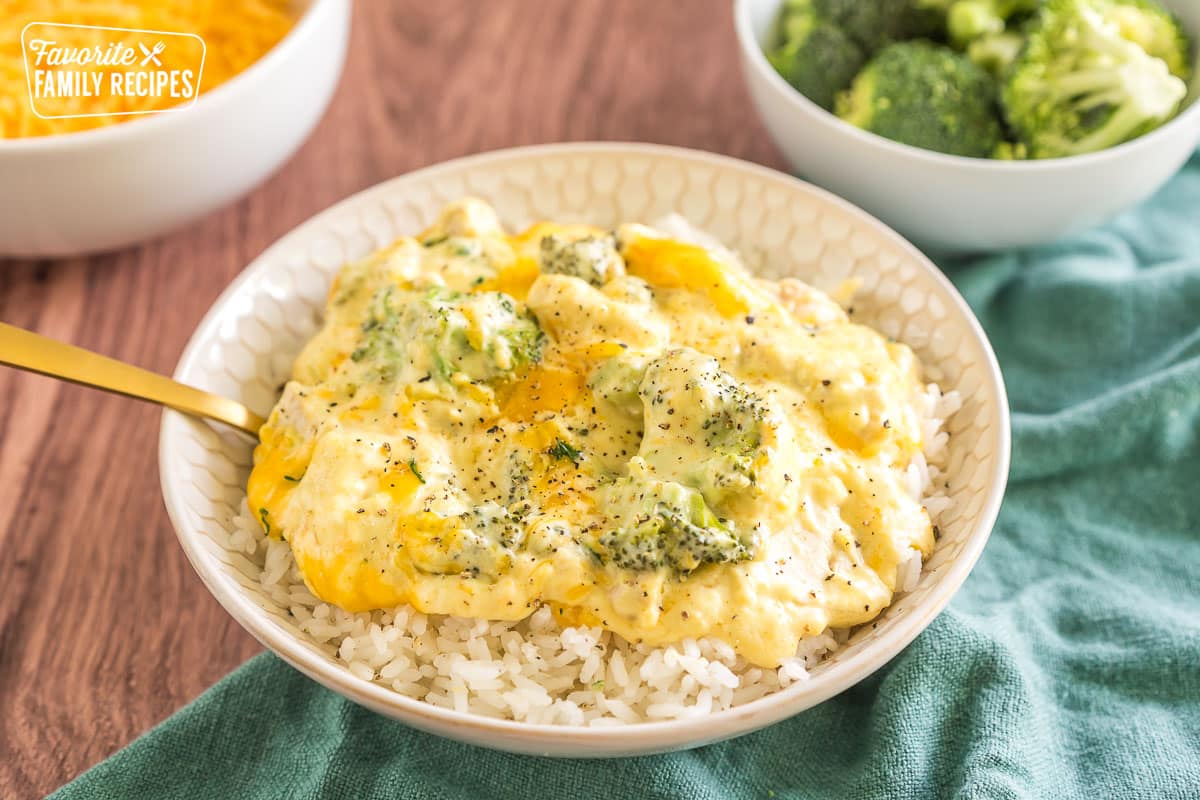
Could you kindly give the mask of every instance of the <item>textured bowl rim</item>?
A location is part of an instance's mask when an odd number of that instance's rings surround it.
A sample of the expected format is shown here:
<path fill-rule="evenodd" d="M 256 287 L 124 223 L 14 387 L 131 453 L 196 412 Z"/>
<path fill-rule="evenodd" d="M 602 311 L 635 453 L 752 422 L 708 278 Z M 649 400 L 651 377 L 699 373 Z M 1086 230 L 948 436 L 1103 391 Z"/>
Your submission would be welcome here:
<path fill-rule="evenodd" d="M 1153 131 L 1121 144 L 1095 152 L 1061 158 L 1010 160 L 967 157 L 936 152 L 891 140 L 848 123 L 821 107 L 790 85 L 769 63 L 751 28 L 749 17 L 749 5 L 757 0 L 735 0 L 733 9 L 736 37 L 743 56 L 743 64 L 748 64 L 789 106 L 811 118 L 824 127 L 880 151 L 926 163 L 976 170 L 980 172 L 1035 173 L 1085 167 L 1138 150 L 1152 148 L 1185 122 L 1198 121 L 1196 138 L 1200 138 L 1200 84 L 1188 83 L 1188 93 L 1183 102 L 1187 104 L 1177 115 Z M 1200 43 L 1200 32 L 1190 32 L 1196 41 Z"/>
<path fill-rule="evenodd" d="M 10 154 L 18 155 L 36 151 L 56 151 L 76 149 L 112 142 L 119 142 L 130 137 L 160 133 L 169 134 L 172 126 L 187 124 L 187 120 L 200 110 L 206 110 L 215 103 L 223 102 L 226 95 L 244 91 L 261 73 L 273 68 L 276 62 L 289 58 L 292 51 L 311 38 L 323 15 L 343 0 L 311 0 L 303 10 L 300 16 L 283 37 L 264 54 L 236 75 L 209 91 L 201 93 L 193 104 L 175 113 L 150 114 L 142 118 L 97 128 L 52 135 L 15 138 L 0 138 L 0 158 Z"/>
<path fill-rule="evenodd" d="M 180 380 L 200 362 L 202 346 L 214 336 L 226 311 L 248 282 L 266 271 L 295 241 L 327 228 L 350 208 L 390 193 L 395 183 L 517 158 L 542 157 L 556 158 L 595 155 L 643 157 L 668 156 L 719 169 L 740 171 L 813 196 L 845 212 L 893 243 L 944 289 L 984 355 L 983 381 L 995 404 L 999 443 L 987 483 L 986 499 L 957 556 L 921 603 L 890 622 L 888 630 L 846 661 L 829 670 L 744 704 L 695 718 L 606 727 L 569 726 L 496 719 L 435 706 L 354 676 L 347 668 L 321 659 L 297 638 L 277 628 L 247 595 L 223 587 L 220 566 L 201 551 L 200 533 L 184 525 L 183 483 L 172 478 L 172 465 L 179 460 L 169 451 L 173 440 L 188 418 L 176 411 L 164 410 L 159 441 L 159 471 L 165 505 L 182 548 L 202 581 L 227 612 L 266 647 L 311 678 L 355 702 L 375 710 L 392 708 L 402 720 L 423 720 L 439 728 L 454 726 L 493 735 L 496 748 L 534 753 L 536 743 L 554 744 L 554 750 L 573 745 L 596 747 L 598 756 L 658 752 L 694 746 L 747 733 L 804 711 L 857 684 L 890 661 L 934 620 L 961 586 L 981 554 L 997 518 L 1007 483 L 1011 444 L 1009 410 L 1002 374 L 988 339 L 968 305 L 945 275 L 908 241 L 864 211 L 818 187 L 769 168 L 727 156 L 672 146 L 635 143 L 583 142 L 511 148 L 453 159 L 392 178 L 349 196 L 291 229 L 250 263 L 221 294 L 194 331 L 173 374 Z"/>

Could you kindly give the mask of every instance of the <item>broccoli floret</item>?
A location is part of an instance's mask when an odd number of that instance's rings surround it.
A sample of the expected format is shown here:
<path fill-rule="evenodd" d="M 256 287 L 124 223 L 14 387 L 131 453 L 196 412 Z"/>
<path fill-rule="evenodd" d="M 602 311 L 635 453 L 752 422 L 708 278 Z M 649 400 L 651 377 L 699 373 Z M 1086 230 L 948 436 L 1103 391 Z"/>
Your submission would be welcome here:
<path fill-rule="evenodd" d="M 1028 151 L 1026 146 L 1021 142 L 1016 142 L 1004 141 L 999 144 L 993 154 L 993 158 L 999 160 L 1022 160 L 1028 158 Z"/>
<path fill-rule="evenodd" d="M 1143 4 L 1115 3 L 1108 0 L 1047 0 L 1029 33 L 1024 50 L 1010 70 L 1001 95 L 1009 125 L 1028 146 L 1032 158 L 1050 158 L 1072 156 L 1106 149 L 1149 132 L 1174 116 L 1187 92 L 1186 83 L 1171 72 L 1165 60 L 1151 55 L 1125 36 L 1116 20 L 1126 14 L 1117 7 L 1138 10 Z"/>
<path fill-rule="evenodd" d="M 509 295 L 497 292 L 465 294 L 438 287 L 423 292 L 405 291 L 389 286 L 379 291 L 372 300 L 368 317 L 362 325 L 360 342 L 350 355 L 351 361 L 377 371 L 380 379 L 410 381 L 434 378 L 445 380 L 455 373 L 463 373 L 472 380 L 488 381 L 507 376 L 539 360 L 544 337 L 536 321 Z"/>
<path fill-rule="evenodd" d="M 939 36 L 944 24 L 942 14 L 925 0 L 809 0 L 821 17 L 834 23 L 869 54 L 890 44 L 909 39 Z"/>
<path fill-rule="evenodd" d="M 833 110 L 836 94 L 848 86 L 866 60 L 866 54 L 841 28 L 819 15 L 811 3 L 793 0 L 785 4 L 778 27 L 777 44 L 766 53 L 768 60 L 779 74 L 801 93 L 826 110 Z"/>
<path fill-rule="evenodd" d="M 591 236 L 573 240 L 552 234 L 541 238 L 538 258 L 540 271 L 547 274 L 561 274 L 579 278 L 595 286 L 602 286 L 614 278 L 625 274 L 624 263 L 616 248 L 614 236 Z"/>
<path fill-rule="evenodd" d="M 967 55 L 970 60 L 998 78 L 1002 77 L 1019 56 L 1024 45 L 1024 37 L 1016 33 L 1006 31 L 1000 33 L 984 35 L 973 40 L 967 47 Z"/>
<path fill-rule="evenodd" d="M 414 561 L 422 571 L 434 574 L 456 575 L 494 580 L 502 573 L 525 541 L 525 526 L 508 509 L 493 502 L 488 502 L 450 518 L 443 519 L 438 535 L 409 543 Z"/>
<path fill-rule="evenodd" d="M 753 557 L 756 541 L 743 542 L 736 533 L 734 523 L 718 519 L 699 492 L 671 481 L 660 481 L 640 474 L 617 480 L 610 490 L 608 507 L 618 510 L 620 525 L 598 537 L 601 559 L 626 569 L 639 570 L 666 568 L 687 573 L 706 563 L 725 563 L 742 561 Z"/>
<path fill-rule="evenodd" d="M 892 43 L 906 39 L 939 36 L 944 26 L 941 10 L 926 5 L 928 0 L 784 0 L 773 44 L 767 51 L 767 59 L 789 83 L 810 99 L 827 110 L 833 110 L 837 94 L 848 86 L 873 51 Z"/>
<path fill-rule="evenodd" d="M 1104 17 L 1107 21 L 1115 25 L 1122 37 L 1137 44 L 1151 56 L 1162 59 L 1167 65 L 1172 74 L 1187 82 L 1191 77 L 1190 42 L 1186 32 L 1176 17 L 1153 0 L 1095 0 L 1092 4 Z"/>
<path fill-rule="evenodd" d="M 995 81 L 987 72 L 966 57 L 948 48 L 921 41 L 896 43 L 881 50 L 855 79 L 850 89 L 839 96 L 836 111 L 839 117 L 856 126 L 901 143 L 954 155 L 989 158 L 1003 138 L 1002 126 L 997 113 Z"/>
<path fill-rule="evenodd" d="M 716 359 L 689 348 L 670 350 L 649 364 L 638 391 L 644 408 L 644 432 L 639 455 L 656 475 L 699 488 L 708 501 L 715 504 L 723 502 L 728 495 L 752 489 L 757 480 L 755 470 L 767 415 L 766 402 L 720 367 Z"/>
<path fill-rule="evenodd" d="M 952 43 L 960 47 L 965 47 L 978 37 L 1003 33 L 1010 27 L 1010 23 L 1013 19 L 1036 11 L 1041 4 L 1041 0 L 938 0 L 945 8 L 947 32 Z"/>
<path fill-rule="evenodd" d="M 610 404 L 623 413 L 631 417 L 641 418 L 643 413 L 642 402 L 638 391 L 646 371 L 649 358 L 636 352 L 625 351 L 601 363 L 589 377 L 589 387 L 597 398 Z"/>

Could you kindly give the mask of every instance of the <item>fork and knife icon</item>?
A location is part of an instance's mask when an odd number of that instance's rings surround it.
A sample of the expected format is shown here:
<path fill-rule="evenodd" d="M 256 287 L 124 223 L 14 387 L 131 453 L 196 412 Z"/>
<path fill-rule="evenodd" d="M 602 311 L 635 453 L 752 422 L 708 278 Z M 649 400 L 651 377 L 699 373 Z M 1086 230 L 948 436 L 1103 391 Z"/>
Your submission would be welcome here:
<path fill-rule="evenodd" d="M 159 41 L 154 45 L 153 50 L 147 48 L 145 44 L 139 42 L 138 47 L 145 56 L 141 61 L 140 66 L 145 67 L 151 60 L 157 66 L 161 67 L 162 64 L 158 57 L 161 53 L 165 51 L 165 43 Z"/>

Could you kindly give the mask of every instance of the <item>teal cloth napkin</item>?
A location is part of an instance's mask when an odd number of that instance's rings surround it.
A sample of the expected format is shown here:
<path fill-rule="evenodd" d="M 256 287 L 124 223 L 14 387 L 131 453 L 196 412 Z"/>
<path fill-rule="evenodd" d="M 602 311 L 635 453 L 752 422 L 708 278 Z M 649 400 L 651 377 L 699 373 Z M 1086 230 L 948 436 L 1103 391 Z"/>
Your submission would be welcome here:
<path fill-rule="evenodd" d="M 997 526 L 978 566 L 944 614 L 884 670 L 834 699 L 759 733 L 689 752 L 613 761 L 567 761 L 508 755 L 427 736 L 355 706 L 304 678 L 271 655 L 257 656 L 170 719 L 60 791 L 57 798 L 532 798 L 899 798 L 932 796 L 980 798 L 1198 798 L 1200 792 L 1200 154 L 1154 199 L 1105 227 L 1044 248 L 942 263 L 978 314 L 999 355 L 1014 411 L 1014 455 L 1011 485 Z"/>

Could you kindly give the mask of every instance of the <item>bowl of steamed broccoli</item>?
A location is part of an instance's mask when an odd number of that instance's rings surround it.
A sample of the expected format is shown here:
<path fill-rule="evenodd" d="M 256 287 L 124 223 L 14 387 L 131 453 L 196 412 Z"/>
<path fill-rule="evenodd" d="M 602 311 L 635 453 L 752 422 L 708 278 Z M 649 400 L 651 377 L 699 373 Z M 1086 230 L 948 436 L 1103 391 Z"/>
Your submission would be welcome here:
<path fill-rule="evenodd" d="M 1200 3 L 1193 0 L 737 0 L 735 13 L 748 87 L 770 133 L 797 171 L 868 209 L 921 244 L 941 249 L 980 250 L 1040 243 L 1098 223 L 1149 196 L 1179 168 L 1200 141 L 1200 103 L 1195 103 L 1200 65 Z"/>

